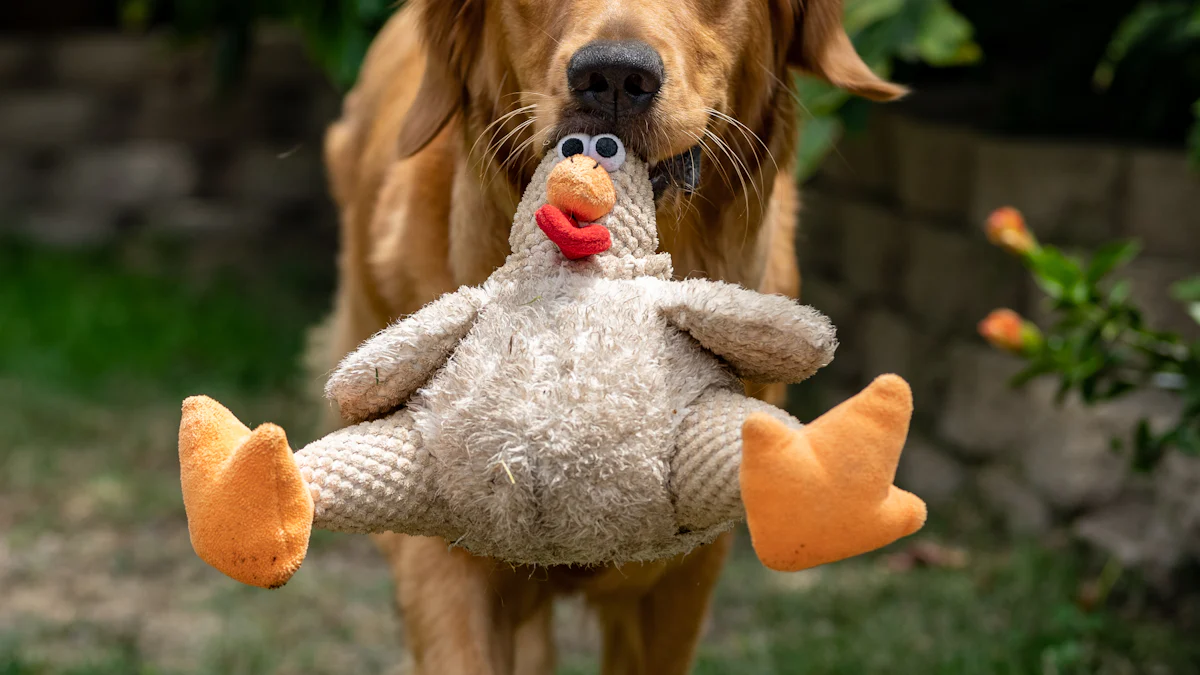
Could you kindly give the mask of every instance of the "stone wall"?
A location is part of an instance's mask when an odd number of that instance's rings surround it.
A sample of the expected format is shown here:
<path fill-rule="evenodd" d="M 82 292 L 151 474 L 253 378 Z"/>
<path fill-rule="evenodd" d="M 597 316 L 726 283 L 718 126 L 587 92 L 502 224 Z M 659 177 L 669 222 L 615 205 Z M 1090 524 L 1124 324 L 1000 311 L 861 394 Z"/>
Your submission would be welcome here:
<path fill-rule="evenodd" d="M 1138 237 L 1146 252 L 1126 271 L 1151 323 L 1199 338 L 1197 327 L 1166 293 L 1169 282 L 1200 273 L 1200 178 L 1189 172 L 1181 152 L 993 137 L 893 113 L 876 115 L 867 133 L 845 141 L 807 188 L 801 243 L 805 300 L 828 313 L 839 326 L 842 345 L 824 380 L 840 397 L 882 372 L 898 372 L 913 383 L 918 413 L 898 478 L 935 507 L 969 491 L 1002 514 L 1015 532 L 1038 533 L 1062 525 L 1120 555 L 1129 564 L 1143 564 L 1159 575 L 1200 550 L 1200 466 L 1175 456 L 1151 476 L 1130 475 L 1127 458 L 1111 449 L 1110 438 L 1127 435 L 1142 413 L 1161 418 L 1171 412 L 1171 399 L 1146 394 L 1089 410 L 1075 401 L 1054 405 L 1054 381 L 1036 381 L 1021 391 L 1007 386 L 1021 362 L 989 348 L 975 333 L 975 324 L 993 308 L 1009 307 L 1031 317 L 1041 317 L 1039 294 L 1018 262 L 986 243 L 981 226 L 990 210 L 1007 204 L 1020 208 L 1042 240 L 1080 251 L 1116 237 Z"/>
<path fill-rule="evenodd" d="M 54 245 L 79 246 L 164 237 L 231 251 L 230 240 L 308 241 L 329 248 L 336 243 L 335 215 L 328 199 L 321 162 L 321 137 L 324 127 L 336 115 L 341 98 L 309 62 L 299 45 L 287 32 L 268 32 L 254 51 L 242 82 L 223 94 L 217 91 L 212 60 L 203 48 L 174 48 L 159 36 L 141 37 L 99 32 L 52 37 L 0 36 L 0 230 Z"/>

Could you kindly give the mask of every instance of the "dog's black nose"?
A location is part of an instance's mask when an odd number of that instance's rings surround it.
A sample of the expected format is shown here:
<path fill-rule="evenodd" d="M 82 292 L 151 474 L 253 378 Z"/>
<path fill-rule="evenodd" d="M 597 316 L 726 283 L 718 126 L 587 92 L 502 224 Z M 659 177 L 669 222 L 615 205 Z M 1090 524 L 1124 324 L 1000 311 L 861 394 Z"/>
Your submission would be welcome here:
<path fill-rule="evenodd" d="M 583 46 L 572 56 L 567 69 L 567 81 L 574 97 L 583 106 L 594 113 L 615 118 L 641 113 L 648 109 L 663 83 L 664 67 L 660 54 L 646 43 L 638 41 L 596 41 Z"/>

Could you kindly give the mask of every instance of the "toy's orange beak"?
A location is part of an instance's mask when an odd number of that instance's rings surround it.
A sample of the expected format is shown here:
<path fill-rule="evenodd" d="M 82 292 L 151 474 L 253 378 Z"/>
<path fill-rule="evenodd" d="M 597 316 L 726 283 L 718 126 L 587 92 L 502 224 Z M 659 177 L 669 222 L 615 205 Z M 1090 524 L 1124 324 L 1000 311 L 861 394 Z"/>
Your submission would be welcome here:
<path fill-rule="evenodd" d="M 537 221 L 540 228 L 560 249 L 567 258 L 575 260 L 611 249 L 611 237 L 607 229 L 595 222 L 609 213 L 616 202 L 615 189 L 607 171 L 596 161 L 584 155 L 575 155 L 560 162 L 551 172 L 547 180 L 547 203 L 537 211 Z M 590 224 L 579 225 L 579 220 Z"/>

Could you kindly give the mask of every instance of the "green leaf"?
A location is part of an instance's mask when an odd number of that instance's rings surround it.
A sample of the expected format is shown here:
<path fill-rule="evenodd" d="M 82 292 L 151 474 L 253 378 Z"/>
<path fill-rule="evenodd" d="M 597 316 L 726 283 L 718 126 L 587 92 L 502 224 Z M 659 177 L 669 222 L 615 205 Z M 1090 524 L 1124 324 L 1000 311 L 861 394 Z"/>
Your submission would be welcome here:
<path fill-rule="evenodd" d="M 1134 438 L 1134 455 L 1132 459 L 1133 468 L 1140 472 L 1146 472 L 1156 466 L 1164 453 L 1165 445 L 1161 439 L 1154 438 L 1147 420 L 1143 419 L 1137 425 Z"/>
<path fill-rule="evenodd" d="M 849 0 L 846 4 L 843 23 L 845 30 L 852 35 L 871 25 L 894 16 L 903 10 L 906 0 Z"/>
<path fill-rule="evenodd" d="M 931 4 L 921 22 L 916 44 L 917 52 L 921 59 L 933 66 L 959 66 L 976 62 L 983 56 L 980 48 L 972 41 L 973 29 L 970 23 L 943 0 Z"/>
<path fill-rule="evenodd" d="M 1173 298 L 1182 302 L 1196 302 L 1200 301 L 1200 276 L 1177 282 L 1170 287 L 1171 294 Z"/>
<path fill-rule="evenodd" d="M 1127 280 L 1121 280 L 1114 284 L 1108 295 L 1109 302 L 1114 305 L 1120 305 L 1125 303 L 1130 296 L 1132 288 L 1131 283 Z"/>
<path fill-rule="evenodd" d="M 833 149 L 842 133 L 842 126 L 840 120 L 835 117 L 817 117 L 804 122 L 797 155 L 797 179 L 803 181 L 810 177 L 817 169 Z"/>
<path fill-rule="evenodd" d="M 1115 269 L 1125 265 L 1138 255 L 1141 248 L 1140 242 L 1133 241 L 1114 242 L 1101 247 L 1093 256 L 1088 267 L 1086 276 L 1088 283 L 1095 284 L 1101 280 Z"/>
<path fill-rule="evenodd" d="M 1200 325 L 1200 302 L 1193 302 L 1188 305 L 1187 310 L 1190 317 Z"/>
<path fill-rule="evenodd" d="M 1083 281 L 1083 272 L 1078 262 L 1064 254 L 1054 247 L 1044 246 L 1028 257 L 1037 284 L 1054 300 L 1073 300 L 1076 294 L 1075 288 Z"/>
<path fill-rule="evenodd" d="M 1107 89 L 1112 82 L 1117 67 L 1139 42 L 1149 39 L 1163 27 L 1176 26 L 1181 33 L 1186 33 L 1189 29 L 1186 8 L 1174 3 L 1156 2 L 1142 2 L 1128 15 L 1117 29 L 1106 48 L 1105 55 L 1097 66 L 1093 75 L 1093 82 L 1099 89 Z"/>

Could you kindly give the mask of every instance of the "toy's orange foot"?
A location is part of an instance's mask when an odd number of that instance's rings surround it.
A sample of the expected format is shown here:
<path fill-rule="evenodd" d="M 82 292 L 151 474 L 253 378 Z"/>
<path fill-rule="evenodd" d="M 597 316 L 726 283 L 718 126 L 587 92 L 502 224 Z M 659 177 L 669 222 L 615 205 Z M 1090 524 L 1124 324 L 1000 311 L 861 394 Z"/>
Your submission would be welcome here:
<path fill-rule="evenodd" d="M 740 474 L 741 494 L 755 551 L 765 566 L 782 571 L 796 571 L 858 555 L 886 545 L 923 527 L 927 510 L 921 499 L 892 485 L 899 457 L 906 439 L 912 411 L 912 394 L 906 382 L 898 376 L 882 375 L 868 387 L 798 431 L 761 412 L 750 416 L 743 425 L 743 456 Z"/>
<path fill-rule="evenodd" d="M 306 554 L 314 513 L 313 500 L 298 468 L 282 428 L 266 423 L 252 432 L 221 405 L 208 397 L 196 396 L 184 400 L 179 436 L 182 490 L 192 544 L 197 554 L 212 566 L 236 580 L 259 587 L 274 588 L 284 585 L 299 567 Z"/>

